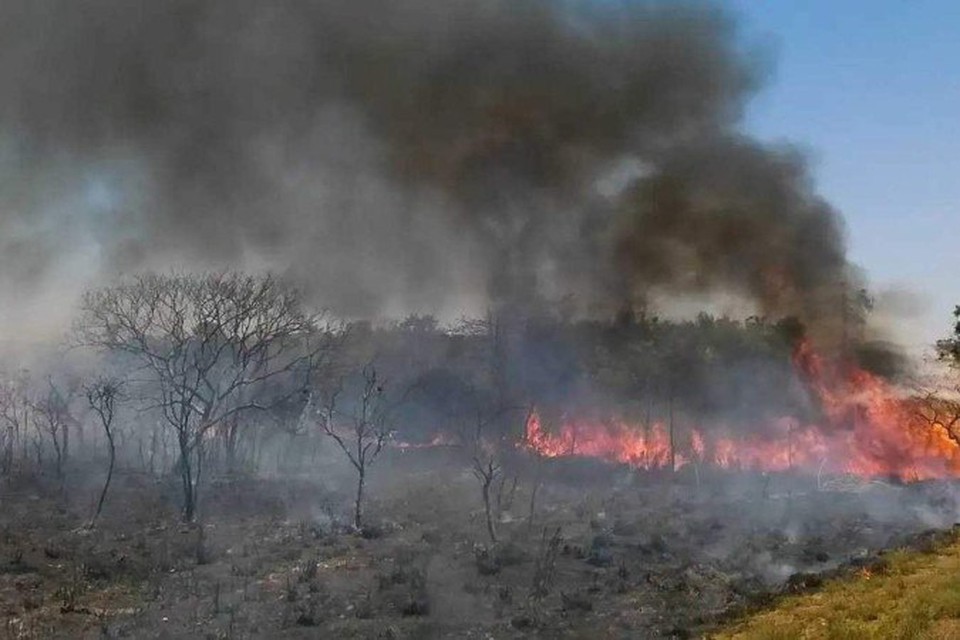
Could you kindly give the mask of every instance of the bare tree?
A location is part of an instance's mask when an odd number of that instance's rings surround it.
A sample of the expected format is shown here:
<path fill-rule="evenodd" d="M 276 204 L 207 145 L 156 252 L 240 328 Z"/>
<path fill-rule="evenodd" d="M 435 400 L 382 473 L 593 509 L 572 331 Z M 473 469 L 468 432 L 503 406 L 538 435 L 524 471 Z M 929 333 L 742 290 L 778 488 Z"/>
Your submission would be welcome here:
<path fill-rule="evenodd" d="M 166 421 L 161 418 L 147 421 L 141 425 L 137 435 L 137 446 L 140 469 L 152 477 L 156 477 L 161 469 L 167 469 L 171 467 L 169 456 L 172 448 L 169 441 L 173 431 L 167 428 Z"/>
<path fill-rule="evenodd" d="M 498 541 L 497 524 L 501 517 L 502 493 L 506 484 L 502 458 L 504 439 L 509 436 L 507 425 L 524 409 L 524 403 L 519 402 L 512 392 L 506 376 L 509 354 L 506 323 L 495 312 L 482 319 L 462 322 L 458 330 L 475 338 L 477 348 L 475 355 L 478 378 L 470 386 L 471 410 L 460 416 L 467 433 L 463 440 L 469 445 L 471 469 L 480 486 L 486 529 L 491 542 L 495 545 Z"/>
<path fill-rule="evenodd" d="M 920 398 L 915 401 L 917 416 L 932 427 L 942 429 L 948 437 L 960 445 L 960 398 L 960 387 L 950 390 L 940 389 L 936 391 L 928 391 Z"/>
<path fill-rule="evenodd" d="M 319 409 L 321 431 L 336 442 L 358 474 L 354 508 L 354 527 L 361 531 L 363 524 L 363 505 L 365 485 L 369 466 L 376 460 L 390 436 L 389 413 L 390 407 L 382 384 L 373 365 L 367 364 L 362 368 L 360 390 L 351 410 L 342 410 L 338 404 L 342 391 L 343 381 L 328 395 L 323 407 Z"/>
<path fill-rule="evenodd" d="M 126 355 L 135 365 L 148 407 L 158 410 L 175 436 L 179 457 L 178 468 L 183 492 L 185 520 L 194 520 L 204 460 L 204 440 L 242 413 L 268 410 L 300 390 L 334 346 L 335 329 L 321 323 L 322 316 L 305 311 L 298 292 L 270 276 L 252 276 L 233 272 L 202 275 L 142 275 L 118 285 L 85 293 L 75 334 L 82 344 Z"/>
<path fill-rule="evenodd" d="M 91 518 L 90 527 L 94 526 L 102 511 L 106 496 L 111 482 L 114 469 L 116 456 L 115 435 L 113 427 L 117 406 L 121 391 L 121 382 L 111 378 L 101 378 L 85 389 L 87 400 L 90 407 L 97 415 L 104 432 L 108 445 L 109 461 L 106 479 L 98 500 L 95 512 Z"/>
<path fill-rule="evenodd" d="M 54 460 L 56 477 L 62 488 L 64 488 L 65 468 L 69 458 L 70 444 L 70 427 L 75 421 L 69 411 L 69 395 L 60 389 L 51 378 L 48 382 L 48 390 L 37 397 L 32 403 L 32 408 L 38 427 L 49 439 L 53 447 L 55 456 Z"/>
<path fill-rule="evenodd" d="M 493 507 L 491 489 L 496 479 L 502 474 L 503 468 L 499 458 L 499 450 L 498 443 L 486 437 L 484 433 L 490 422 L 491 418 L 478 411 L 476 419 L 473 441 L 472 470 L 480 485 L 487 531 L 492 543 L 496 544 L 498 540 L 496 522 L 497 518 Z"/>
<path fill-rule="evenodd" d="M 26 373 L 22 373 L 0 384 L 0 433 L 2 433 L 2 450 L 0 450 L 0 469 L 5 475 L 13 473 L 17 453 L 24 457 L 28 454 L 27 446 L 28 430 L 33 421 L 33 407 L 28 394 Z"/>

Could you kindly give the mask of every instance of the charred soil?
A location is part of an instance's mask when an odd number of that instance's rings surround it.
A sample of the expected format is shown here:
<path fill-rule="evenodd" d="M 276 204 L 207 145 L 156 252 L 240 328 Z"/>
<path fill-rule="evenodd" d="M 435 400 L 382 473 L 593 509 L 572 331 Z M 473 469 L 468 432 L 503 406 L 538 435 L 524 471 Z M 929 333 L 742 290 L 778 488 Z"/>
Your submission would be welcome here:
<path fill-rule="evenodd" d="M 371 479 L 368 525 L 358 532 L 350 528 L 350 495 L 329 490 L 320 477 L 272 478 L 241 476 L 211 480 L 203 499 L 200 523 L 180 523 L 173 491 L 161 482 L 122 471 L 96 529 L 85 528 L 92 492 L 79 484 L 65 493 L 37 479 L 3 487 L 0 515 L 0 636 L 9 638 L 522 638 L 679 638 L 700 636 L 720 622 L 783 594 L 816 588 L 824 578 L 850 567 L 877 567 L 882 550 L 931 539 L 921 532 L 952 527 L 957 511 L 956 489 L 950 482 L 899 484 L 722 471 L 643 472 L 576 458 L 545 461 L 533 479 L 507 463 L 497 500 L 497 542 L 490 541 L 477 482 L 455 448 L 391 451 Z"/>

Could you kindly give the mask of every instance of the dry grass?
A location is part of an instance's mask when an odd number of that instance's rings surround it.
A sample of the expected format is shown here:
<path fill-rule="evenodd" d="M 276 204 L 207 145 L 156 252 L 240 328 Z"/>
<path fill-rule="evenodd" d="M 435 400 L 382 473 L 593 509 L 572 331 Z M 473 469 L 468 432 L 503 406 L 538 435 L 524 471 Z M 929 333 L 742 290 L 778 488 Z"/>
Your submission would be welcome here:
<path fill-rule="evenodd" d="M 773 609 L 755 614 L 712 636 L 717 640 L 766 640 L 953 639 L 960 638 L 960 540 L 931 552 L 899 551 L 887 555 L 888 562 L 882 571 L 869 572 L 863 571 L 851 578 L 830 581 L 815 593 L 784 598 Z"/>

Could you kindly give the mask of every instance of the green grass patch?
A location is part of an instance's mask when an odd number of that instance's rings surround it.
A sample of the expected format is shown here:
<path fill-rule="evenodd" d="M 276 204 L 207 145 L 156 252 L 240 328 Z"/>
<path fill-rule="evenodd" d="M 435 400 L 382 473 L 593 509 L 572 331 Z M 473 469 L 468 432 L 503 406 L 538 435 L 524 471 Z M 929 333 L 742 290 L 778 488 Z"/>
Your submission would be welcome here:
<path fill-rule="evenodd" d="M 960 541 L 955 539 L 931 552 L 901 550 L 888 554 L 882 567 L 874 571 L 862 570 L 846 577 L 828 580 L 816 592 L 783 597 L 769 610 L 754 613 L 709 637 L 718 640 L 781 640 L 960 639 Z"/>

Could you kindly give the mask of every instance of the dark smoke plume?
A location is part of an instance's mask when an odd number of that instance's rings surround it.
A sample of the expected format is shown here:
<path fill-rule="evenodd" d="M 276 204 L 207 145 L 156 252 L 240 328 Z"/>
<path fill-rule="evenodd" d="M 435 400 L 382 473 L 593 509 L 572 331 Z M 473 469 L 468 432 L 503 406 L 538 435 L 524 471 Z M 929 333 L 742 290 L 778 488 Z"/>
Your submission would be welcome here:
<path fill-rule="evenodd" d="M 625 199 L 616 241 L 617 259 L 625 286 L 641 292 L 651 285 L 668 285 L 690 290 L 729 289 L 740 291 L 758 302 L 763 311 L 808 314 L 819 306 L 820 296 L 835 294 L 845 278 L 856 278 L 848 268 L 836 212 L 810 189 L 802 159 L 788 150 L 766 149 L 742 138 L 715 138 L 668 150 L 648 177 L 638 180 Z"/>
<path fill-rule="evenodd" d="M 0 275 L 7 289 L 46 286 L 66 270 L 105 273 L 166 265 L 266 267 L 286 272 L 334 309 L 353 315 L 431 309 L 464 302 L 555 300 L 574 293 L 585 309 L 612 309 L 642 299 L 652 286 L 695 291 L 724 287 L 754 297 L 765 310 L 807 313 L 817 290 L 843 279 L 846 269 L 838 218 L 813 192 L 800 157 L 751 142 L 737 130 L 744 103 L 758 86 L 763 64 L 743 47 L 730 16 L 703 4 L 537 0 L 164 0 L 7 0 L 0 5 Z"/>

